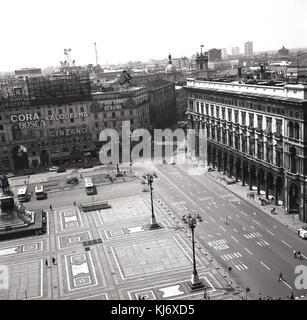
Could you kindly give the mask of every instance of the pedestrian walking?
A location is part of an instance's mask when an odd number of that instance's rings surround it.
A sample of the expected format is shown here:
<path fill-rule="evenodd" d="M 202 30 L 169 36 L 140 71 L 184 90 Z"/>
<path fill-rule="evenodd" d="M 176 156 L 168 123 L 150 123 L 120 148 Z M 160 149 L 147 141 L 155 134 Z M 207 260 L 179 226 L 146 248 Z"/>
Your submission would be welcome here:
<path fill-rule="evenodd" d="M 294 295 L 292 291 L 289 299 L 290 300 L 295 300 L 294 297 Z"/>
<path fill-rule="evenodd" d="M 279 280 L 277 281 L 284 281 L 282 272 L 280 272 L 279 276 Z"/>
<path fill-rule="evenodd" d="M 50 205 L 50 210 L 52 210 L 52 205 Z"/>
<path fill-rule="evenodd" d="M 53 265 L 55 265 L 56 260 L 53 256 L 52 261 Z"/>
<path fill-rule="evenodd" d="M 298 254 L 299 260 L 302 260 L 302 254 L 299 250 Z"/>
<path fill-rule="evenodd" d="M 48 266 L 48 260 L 46 258 L 45 264 L 47 268 Z"/>
<path fill-rule="evenodd" d="M 294 258 L 295 260 L 297 257 L 297 253 L 295 249 L 293 250 Z"/>
<path fill-rule="evenodd" d="M 80 179 L 82 179 L 82 172 L 80 175 Z"/>
<path fill-rule="evenodd" d="M 75 202 L 74 200 L 73 205 L 76 206 L 76 201 Z"/>
<path fill-rule="evenodd" d="M 27 183 L 26 179 L 24 182 L 25 186 Z"/>

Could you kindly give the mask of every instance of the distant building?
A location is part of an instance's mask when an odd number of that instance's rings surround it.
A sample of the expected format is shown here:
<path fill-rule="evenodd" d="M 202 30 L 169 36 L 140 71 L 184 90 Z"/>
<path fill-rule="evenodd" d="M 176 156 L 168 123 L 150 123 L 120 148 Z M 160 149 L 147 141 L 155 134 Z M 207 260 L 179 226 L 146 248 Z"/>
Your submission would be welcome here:
<path fill-rule="evenodd" d="M 175 84 L 171 82 L 161 79 L 157 79 L 157 80 L 145 82 L 143 85 L 148 89 L 149 104 L 150 116 L 150 124 L 153 129 L 166 128 L 170 127 L 176 123 L 176 103 Z"/>
<path fill-rule="evenodd" d="M 249 41 L 244 44 L 245 56 L 249 57 L 252 56 L 253 56 L 253 42 Z"/>
<path fill-rule="evenodd" d="M 283 46 L 279 51 L 278 49 L 278 54 L 281 55 L 285 56 L 289 55 L 289 49 L 287 49 Z"/>
<path fill-rule="evenodd" d="M 303 81 L 307 83 L 307 52 L 305 53 L 299 53 L 296 58 L 287 68 L 287 78 L 288 78 L 290 82 L 294 82 L 294 83 Z"/>
<path fill-rule="evenodd" d="M 169 59 L 167 67 L 166 65 L 165 73 L 175 73 L 177 71 L 175 66 L 173 65 L 172 60 L 171 54 L 169 54 Z"/>
<path fill-rule="evenodd" d="M 231 50 L 231 54 L 232 56 L 236 56 L 240 55 L 240 48 L 238 47 L 232 47 Z"/>
<path fill-rule="evenodd" d="M 226 59 L 228 57 L 227 48 L 223 48 L 221 49 L 222 53 L 222 59 Z"/>
<path fill-rule="evenodd" d="M 212 62 L 221 61 L 222 59 L 222 51 L 221 49 L 217 49 L 213 48 L 214 49 L 210 49 L 208 52 L 209 61 Z"/>
<path fill-rule="evenodd" d="M 42 76 L 42 72 L 40 68 L 22 68 L 24 69 L 15 70 L 15 76 L 20 79 L 24 79 L 24 80 L 28 78 L 34 77 L 38 77 Z"/>

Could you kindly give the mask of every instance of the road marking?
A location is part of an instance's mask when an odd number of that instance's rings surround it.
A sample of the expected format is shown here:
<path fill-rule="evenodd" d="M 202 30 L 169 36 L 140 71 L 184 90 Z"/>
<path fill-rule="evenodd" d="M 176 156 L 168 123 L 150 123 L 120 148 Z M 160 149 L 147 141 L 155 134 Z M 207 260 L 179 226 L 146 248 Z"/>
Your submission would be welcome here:
<path fill-rule="evenodd" d="M 234 227 L 233 229 L 237 234 L 238 232 Z"/>
<path fill-rule="evenodd" d="M 253 253 L 246 248 L 244 248 L 249 254 L 253 255 Z"/>
<path fill-rule="evenodd" d="M 208 236 L 211 238 L 213 238 L 215 237 L 209 234 Z"/>
<path fill-rule="evenodd" d="M 282 281 L 288 288 L 293 289 L 288 283 L 283 280 Z"/>
<path fill-rule="evenodd" d="M 261 261 L 260 262 L 266 269 L 271 270 L 268 266 Z"/>
<path fill-rule="evenodd" d="M 237 213 L 236 216 L 237 218 L 241 218 L 240 217 Z"/>
<path fill-rule="evenodd" d="M 245 212 L 241 211 L 242 214 L 246 216 L 248 216 Z"/>
<path fill-rule="evenodd" d="M 260 225 L 261 224 L 257 221 L 253 219 L 253 223 L 254 221 L 259 227 Z"/>
<path fill-rule="evenodd" d="M 210 216 L 209 215 L 209 219 L 213 221 L 214 222 L 216 222 L 215 219 L 214 219 Z"/>
<path fill-rule="evenodd" d="M 226 229 L 221 226 L 219 226 L 225 233 L 226 231 Z"/>
<path fill-rule="evenodd" d="M 240 242 L 234 237 L 232 235 L 231 238 L 237 242 L 238 243 Z"/>
<path fill-rule="evenodd" d="M 266 231 L 272 235 L 273 236 L 275 236 L 275 234 L 271 232 L 271 231 L 267 229 Z"/>
<path fill-rule="evenodd" d="M 252 226 L 250 226 L 251 229 L 256 229 Z"/>
<path fill-rule="evenodd" d="M 286 242 L 282 240 L 280 241 L 290 248 L 291 248 L 293 247 Z"/>

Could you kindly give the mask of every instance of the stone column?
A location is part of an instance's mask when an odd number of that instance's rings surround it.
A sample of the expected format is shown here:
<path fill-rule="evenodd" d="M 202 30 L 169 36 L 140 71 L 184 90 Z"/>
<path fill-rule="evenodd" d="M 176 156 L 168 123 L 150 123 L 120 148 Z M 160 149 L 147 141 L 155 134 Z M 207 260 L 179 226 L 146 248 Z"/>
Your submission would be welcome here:
<path fill-rule="evenodd" d="M 249 170 L 249 190 L 252 191 L 252 171 L 250 167 Z"/>
<path fill-rule="evenodd" d="M 245 186 L 245 181 L 244 170 L 244 166 L 242 163 L 241 167 L 242 179 L 242 186 Z"/>
<path fill-rule="evenodd" d="M 260 178 L 258 172 L 256 173 L 257 187 L 257 194 L 260 195 L 260 181 L 261 183 Z"/>
<path fill-rule="evenodd" d="M 277 182 L 276 184 L 277 180 L 276 177 L 273 182 L 274 197 L 274 201 L 275 205 L 278 205 L 278 197 Z"/>
<path fill-rule="evenodd" d="M 265 187 L 266 199 L 269 199 L 269 182 L 267 178 L 267 176 L 265 176 Z"/>

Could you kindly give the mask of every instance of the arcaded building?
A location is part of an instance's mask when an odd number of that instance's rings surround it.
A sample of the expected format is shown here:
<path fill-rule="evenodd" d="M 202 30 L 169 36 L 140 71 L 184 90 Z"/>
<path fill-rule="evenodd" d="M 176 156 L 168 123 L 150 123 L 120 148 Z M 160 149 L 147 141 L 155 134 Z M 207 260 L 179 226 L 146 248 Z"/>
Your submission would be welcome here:
<path fill-rule="evenodd" d="M 187 112 L 189 127 L 196 130 L 203 129 L 208 140 L 207 155 L 208 164 L 242 182 L 243 185 L 248 184 L 251 191 L 255 186 L 259 195 L 261 190 L 265 191 L 266 198 L 273 197 L 275 204 L 282 205 L 287 213 L 298 214 L 302 221 L 307 222 L 307 86 L 302 84 L 278 86 L 250 85 L 239 83 L 225 83 L 190 79 L 186 87 L 188 103 Z"/>

